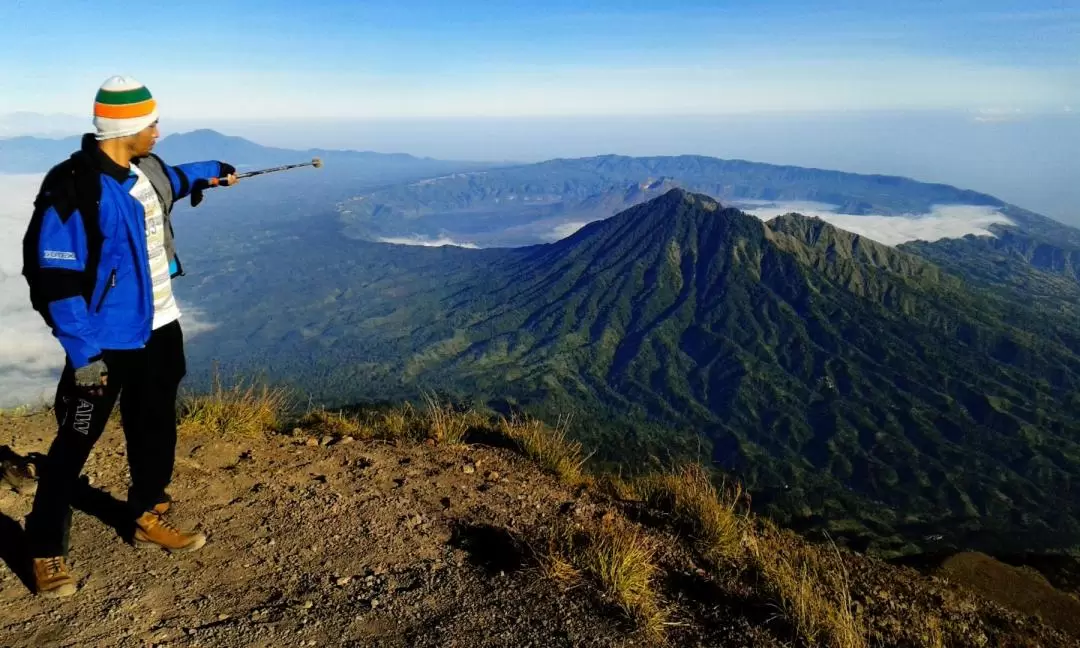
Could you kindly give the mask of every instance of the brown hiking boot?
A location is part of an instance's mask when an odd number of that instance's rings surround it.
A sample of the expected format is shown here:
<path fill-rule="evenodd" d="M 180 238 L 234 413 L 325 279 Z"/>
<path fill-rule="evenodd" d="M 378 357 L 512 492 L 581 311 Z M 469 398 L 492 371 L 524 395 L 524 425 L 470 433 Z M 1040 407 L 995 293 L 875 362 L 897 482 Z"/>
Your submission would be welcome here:
<path fill-rule="evenodd" d="M 206 538 L 204 534 L 196 532 L 186 533 L 179 530 L 166 520 L 164 515 L 152 510 L 145 513 L 136 520 L 136 529 L 134 535 L 134 544 L 140 548 L 162 548 L 172 552 L 180 553 L 196 551 L 205 545 Z"/>
<path fill-rule="evenodd" d="M 28 462 L 21 462 L 13 460 L 4 460 L 0 466 L 0 479 L 5 482 L 16 492 L 21 495 L 33 495 L 36 491 L 38 483 L 36 477 L 32 464 Z"/>
<path fill-rule="evenodd" d="M 64 557 L 37 558 L 33 559 L 33 567 L 36 593 L 41 596 L 53 598 L 70 596 L 76 593 L 77 589 L 76 582 L 69 572 Z"/>

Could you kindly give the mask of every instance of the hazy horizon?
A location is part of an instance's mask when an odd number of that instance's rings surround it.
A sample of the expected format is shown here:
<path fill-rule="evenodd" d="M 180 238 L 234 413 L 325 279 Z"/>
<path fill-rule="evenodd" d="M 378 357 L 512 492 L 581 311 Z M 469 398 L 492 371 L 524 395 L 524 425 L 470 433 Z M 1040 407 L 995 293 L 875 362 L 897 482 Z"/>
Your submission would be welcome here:
<path fill-rule="evenodd" d="M 584 157 L 607 154 L 639 156 L 699 154 L 714 157 L 869 174 L 899 175 L 925 182 L 948 184 L 985 193 L 1075 226 L 1080 226 L 1080 185 L 1074 157 L 1080 145 L 1080 113 L 1040 114 L 1007 114 L 953 111 L 851 111 L 847 112 L 666 117 L 662 116 L 331 120 L 214 120 L 162 118 L 163 135 L 205 128 L 249 139 L 263 145 L 297 149 L 338 148 L 407 154 L 444 159 L 527 163 L 562 157 Z M 15 123 L 0 114 L 0 137 L 21 134 L 56 137 L 79 133 L 82 120 L 70 115 L 24 115 Z"/>

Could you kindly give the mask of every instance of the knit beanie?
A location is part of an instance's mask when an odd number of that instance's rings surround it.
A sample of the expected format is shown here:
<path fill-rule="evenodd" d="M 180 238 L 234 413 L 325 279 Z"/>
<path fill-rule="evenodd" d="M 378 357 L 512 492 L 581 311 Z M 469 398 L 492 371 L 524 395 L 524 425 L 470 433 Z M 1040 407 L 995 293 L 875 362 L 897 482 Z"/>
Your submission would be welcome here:
<path fill-rule="evenodd" d="M 124 76 L 113 76 L 104 82 L 95 98 L 93 123 L 97 131 L 96 140 L 104 140 L 134 135 L 153 123 L 158 119 L 157 105 L 148 89 L 133 78 Z"/>

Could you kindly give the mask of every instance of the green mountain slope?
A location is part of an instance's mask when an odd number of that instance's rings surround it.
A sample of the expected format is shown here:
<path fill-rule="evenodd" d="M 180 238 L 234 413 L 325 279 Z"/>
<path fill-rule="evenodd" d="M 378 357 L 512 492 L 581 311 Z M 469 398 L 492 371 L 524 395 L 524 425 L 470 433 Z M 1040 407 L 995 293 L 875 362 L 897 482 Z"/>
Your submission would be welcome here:
<path fill-rule="evenodd" d="M 1080 235 L 1070 228 L 1043 233 L 1008 227 L 994 227 L 995 236 L 968 236 L 961 239 L 946 239 L 930 243 L 919 241 L 903 244 L 901 248 L 921 256 L 973 283 L 996 289 L 1017 299 L 1032 300 L 1052 311 L 1056 310 L 1075 317 L 1080 301 Z"/>
<path fill-rule="evenodd" d="M 463 398 L 546 413 L 576 412 L 578 434 L 596 450 L 596 461 L 641 467 L 652 454 L 664 459 L 710 452 L 715 466 L 745 477 L 775 515 L 806 524 L 827 525 L 836 533 L 890 551 L 930 533 L 966 538 L 982 548 L 1074 544 L 1080 533 L 1073 483 L 1080 475 L 1080 349 L 1072 332 L 990 292 L 976 290 L 921 258 L 837 230 L 818 220 L 789 214 L 768 224 L 702 196 L 674 190 L 553 244 L 509 250 L 420 249 L 357 243 L 326 235 L 297 249 L 296 242 L 269 240 L 261 254 L 270 259 L 291 254 L 306 272 L 268 267 L 276 298 L 234 294 L 219 303 L 228 305 L 230 329 L 205 333 L 201 353 L 235 358 L 341 401 L 404 397 L 435 386 Z M 235 330 L 252 332 L 238 341 Z"/>

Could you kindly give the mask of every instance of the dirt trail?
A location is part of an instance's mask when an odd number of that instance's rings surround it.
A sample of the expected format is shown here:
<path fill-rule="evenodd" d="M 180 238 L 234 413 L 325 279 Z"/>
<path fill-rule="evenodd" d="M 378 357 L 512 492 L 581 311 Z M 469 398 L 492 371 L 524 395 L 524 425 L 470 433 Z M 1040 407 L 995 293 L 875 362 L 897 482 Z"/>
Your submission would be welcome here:
<path fill-rule="evenodd" d="M 113 525 L 122 520 L 127 471 L 121 431 L 111 424 L 83 473 L 91 477 L 73 522 L 71 558 L 81 591 L 71 599 L 52 601 L 35 598 L 12 568 L 24 554 L 21 526 L 32 500 L 5 488 L 0 496 L 0 645 L 7 646 L 472 646 L 616 646 L 640 644 L 615 616 L 598 612 L 588 598 L 561 591 L 526 568 L 502 529 L 524 529 L 557 517 L 575 495 L 510 452 L 484 447 L 439 447 L 363 442 L 314 447 L 283 437 L 223 441 L 187 435 L 180 442 L 172 493 L 180 526 L 197 522 L 210 534 L 207 546 L 195 554 L 175 556 L 126 545 Z M 48 416 L 0 420 L 0 441 L 21 454 L 45 451 L 52 434 Z"/>

